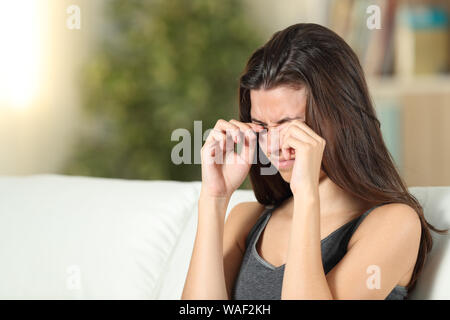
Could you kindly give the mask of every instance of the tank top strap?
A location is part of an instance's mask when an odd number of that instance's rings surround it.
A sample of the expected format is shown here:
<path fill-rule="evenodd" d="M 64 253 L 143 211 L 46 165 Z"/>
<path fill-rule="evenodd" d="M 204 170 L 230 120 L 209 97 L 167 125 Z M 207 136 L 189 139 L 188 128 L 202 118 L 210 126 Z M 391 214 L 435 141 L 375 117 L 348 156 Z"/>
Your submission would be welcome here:
<path fill-rule="evenodd" d="M 381 205 L 376 205 L 366 211 L 358 217 L 351 221 L 345 225 L 338 229 L 325 239 L 322 244 L 322 258 L 324 262 L 324 269 L 326 273 L 330 271 L 342 258 L 346 254 L 347 250 L 348 244 L 352 236 L 358 227 L 362 222 L 374 209 Z"/>
<path fill-rule="evenodd" d="M 249 232 L 246 238 L 245 245 L 247 249 L 249 245 L 253 239 L 258 233 L 259 229 L 260 229 L 262 224 L 265 220 L 268 214 L 272 212 L 275 208 L 277 206 L 272 206 L 266 205 L 264 209 L 261 213 L 257 220 Z"/>
<path fill-rule="evenodd" d="M 349 236 L 350 236 L 355 232 L 358 227 L 369 214 L 371 212 L 376 208 L 383 205 L 384 204 L 379 204 L 369 209 L 365 212 L 359 217 L 351 230 L 350 229 Z"/>

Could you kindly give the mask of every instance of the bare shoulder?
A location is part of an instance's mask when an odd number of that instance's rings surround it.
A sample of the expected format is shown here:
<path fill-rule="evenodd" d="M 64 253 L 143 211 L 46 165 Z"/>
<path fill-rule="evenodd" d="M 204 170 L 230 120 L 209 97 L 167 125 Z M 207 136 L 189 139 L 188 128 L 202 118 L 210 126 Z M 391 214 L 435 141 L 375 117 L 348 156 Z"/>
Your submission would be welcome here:
<path fill-rule="evenodd" d="M 248 234 L 255 223 L 264 209 L 263 205 L 257 202 L 242 202 L 233 207 L 229 213 L 226 220 L 225 227 L 225 232 L 229 235 L 233 235 L 241 251 L 244 252 L 245 250 L 245 240 Z"/>
<path fill-rule="evenodd" d="M 361 239 L 363 237 L 378 237 L 382 234 L 384 238 L 394 241 L 399 241 L 409 243 L 419 243 L 421 235 L 421 222 L 418 214 L 414 208 L 406 204 L 400 203 L 389 203 L 375 208 L 363 221 L 355 232 L 355 240 Z"/>

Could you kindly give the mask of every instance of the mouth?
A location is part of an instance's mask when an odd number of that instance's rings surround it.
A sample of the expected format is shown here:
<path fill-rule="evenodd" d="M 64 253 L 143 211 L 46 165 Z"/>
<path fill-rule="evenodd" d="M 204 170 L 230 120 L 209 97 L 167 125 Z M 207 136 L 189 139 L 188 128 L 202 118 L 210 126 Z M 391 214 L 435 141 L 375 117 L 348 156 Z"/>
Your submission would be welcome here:
<path fill-rule="evenodd" d="M 284 159 L 277 159 L 274 161 L 277 166 L 279 169 L 280 170 L 285 170 L 290 168 L 294 165 L 295 159 L 284 160 Z"/>

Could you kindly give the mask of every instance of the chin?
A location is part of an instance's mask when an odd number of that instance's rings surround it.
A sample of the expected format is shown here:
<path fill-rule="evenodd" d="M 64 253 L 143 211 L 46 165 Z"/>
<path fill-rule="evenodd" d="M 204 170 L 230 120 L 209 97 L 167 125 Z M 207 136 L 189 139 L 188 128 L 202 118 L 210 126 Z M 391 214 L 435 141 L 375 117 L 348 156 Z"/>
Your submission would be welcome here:
<path fill-rule="evenodd" d="M 292 164 L 288 166 L 280 167 L 278 162 L 274 161 L 271 162 L 271 163 L 277 170 L 280 175 L 281 175 L 282 179 L 288 183 L 290 183 L 293 168 L 293 164 Z"/>
<path fill-rule="evenodd" d="M 288 168 L 290 169 L 284 169 L 278 170 L 280 174 L 284 181 L 287 181 L 285 182 L 290 183 L 291 179 L 292 172 L 292 168 Z"/>

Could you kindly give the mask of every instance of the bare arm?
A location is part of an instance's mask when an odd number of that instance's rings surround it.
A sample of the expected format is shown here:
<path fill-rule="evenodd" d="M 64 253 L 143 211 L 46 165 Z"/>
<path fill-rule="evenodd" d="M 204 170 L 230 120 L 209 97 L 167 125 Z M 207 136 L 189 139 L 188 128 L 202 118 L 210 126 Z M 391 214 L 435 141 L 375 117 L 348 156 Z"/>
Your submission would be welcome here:
<path fill-rule="evenodd" d="M 322 265 L 320 234 L 320 220 L 319 218 L 320 206 L 318 191 L 314 191 L 304 197 L 294 197 L 294 213 L 289 243 L 288 254 L 282 288 L 282 299 L 333 299 Z"/>
<path fill-rule="evenodd" d="M 199 200 L 198 225 L 197 232 L 194 244 L 194 248 L 186 280 L 182 296 L 182 299 L 228 299 L 225 281 L 223 257 L 223 243 L 224 221 L 229 199 L 225 198 L 215 198 L 202 195 Z"/>
<path fill-rule="evenodd" d="M 326 276 L 323 271 L 320 249 L 319 209 L 317 200 L 300 201 L 294 205 L 296 211 L 292 227 L 289 252 L 284 277 L 282 299 L 384 299 L 415 264 L 420 242 L 421 230 L 419 218 L 412 208 L 403 204 L 387 204 L 375 209 L 363 222 L 359 228 L 360 234 L 357 240 L 334 268 Z M 367 285 L 369 276 L 367 272 L 369 267 L 375 267 L 378 271 L 377 276 L 380 280 L 380 286 L 375 289 Z M 316 199 L 312 195 L 310 199 Z"/>
<path fill-rule="evenodd" d="M 245 239 L 264 207 L 256 202 L 246 202 L 236 205 L 230 212 L 224 225 L 225 209 L 222 208 L 228 204 L 227 199 L 222 203 L 206 197 L 199 199 L 199 222 L 191 261 L 183 292 L 182 299 L 229 299 L 240 268 L 245 250 Z M 209 208 L 217 208 L 212 210 Z"/>
<path fill-rule="evenodd" d="M 229 201 L 233 192 L 240 186 L 247 175 L 251 165 L 256 145 L 256 133 L 251 129 L 262 130 L 258 126 L 233 120 L 229 121 L 219 120 L 202 147 L 202 188 L 198 204 L 198 225 L 193 252 L 181 299 L 229 299 L 231 294 L 231 288 L 242 258 L 242 253 L 237 242 L 241 219 L 231 218 L 235 216 L 239 217 L 237 206 L 231 212 L 226 224 L 224 222 Z M 240 141 L 244 142 L 242 152 L 238 155 L 234 150 L 234 145 Z"/>
<path fill-rule="evenodd" d="M 343 257 L 329 273 L 325 275 L 321 260 L 319 177 L 325 141 L 303 122 L 295 119 L 288 128 L 283 147 L 283 153 L 288 147 L 295 149 L 295 161 L 290 183 L 294 198 L 294 210 L 282 291 L 282 299 L 384 299 L 389 293 L 407 274 L 413 268 L 417 258 L 421 235 L 421 226 L 419 218 L 414 209 L 404 204 L 390 203 L 377 208 L 362 222 L 357 231 L 359 235 Z M 374 276 L 378 278 L 379 286 L 367 285 L 367 270 L 377 270 Z"/>

